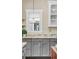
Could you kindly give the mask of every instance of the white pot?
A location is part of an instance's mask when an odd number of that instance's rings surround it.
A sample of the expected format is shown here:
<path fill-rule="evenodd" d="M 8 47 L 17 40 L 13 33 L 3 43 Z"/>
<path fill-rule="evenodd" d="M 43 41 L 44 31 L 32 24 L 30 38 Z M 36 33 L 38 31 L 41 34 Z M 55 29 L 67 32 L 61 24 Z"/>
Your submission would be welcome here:
<path fill-rule="evenodd" d="M 26 37 L 26 34 L 23 34 L 23 37 Z"/>

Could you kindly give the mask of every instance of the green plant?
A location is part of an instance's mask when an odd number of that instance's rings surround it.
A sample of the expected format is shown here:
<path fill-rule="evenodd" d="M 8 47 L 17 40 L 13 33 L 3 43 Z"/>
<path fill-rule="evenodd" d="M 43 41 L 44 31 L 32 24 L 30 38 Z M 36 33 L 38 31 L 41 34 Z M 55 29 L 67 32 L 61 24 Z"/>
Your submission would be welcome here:
<path fill-rule="evenodd" d="M 22 29 L 22 36 L 25 34 L 27 34 L 27 31 L 24 29 Z"/>

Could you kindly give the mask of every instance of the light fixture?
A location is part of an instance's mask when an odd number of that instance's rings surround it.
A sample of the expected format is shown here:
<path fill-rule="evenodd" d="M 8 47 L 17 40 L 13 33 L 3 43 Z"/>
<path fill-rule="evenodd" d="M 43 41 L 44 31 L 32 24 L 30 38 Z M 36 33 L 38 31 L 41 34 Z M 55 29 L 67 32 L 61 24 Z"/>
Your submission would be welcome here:
<path fill-rule="evenodd" d="M 34 23 L 35 20 L 33 19 L 35 19 L 34 14 L 34 0 L 33 1 L 33 18 L 32 18 Z"/>
<path fill-rule="evenodd" d="M 36 16 L 35 12 L 36 14 L 34 4 L 34 0 L 33 1 L 33 10 L 32 8 L 33 15 L 33 19 L 32 17 L 33 24 L 35 22 L 40 21 L 39 18 L 38 13 Z"/>

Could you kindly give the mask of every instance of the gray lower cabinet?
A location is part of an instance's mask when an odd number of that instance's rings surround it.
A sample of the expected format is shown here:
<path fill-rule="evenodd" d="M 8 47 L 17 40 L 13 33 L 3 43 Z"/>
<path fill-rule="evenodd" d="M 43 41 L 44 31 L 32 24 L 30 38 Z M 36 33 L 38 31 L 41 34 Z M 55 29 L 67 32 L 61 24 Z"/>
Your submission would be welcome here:
<path fill-rule="evenodd" d="M 27 44 L 25 48 L 24 49 L 24 54 L 22 55 L 29 56 L 50 56 L 49 52 L 50 54 L 50 47 L 55 45 L 56 43 L 56 41 L 52 41 L 48 39 L 30 39 L 32 40 L 27 40 Z"/>

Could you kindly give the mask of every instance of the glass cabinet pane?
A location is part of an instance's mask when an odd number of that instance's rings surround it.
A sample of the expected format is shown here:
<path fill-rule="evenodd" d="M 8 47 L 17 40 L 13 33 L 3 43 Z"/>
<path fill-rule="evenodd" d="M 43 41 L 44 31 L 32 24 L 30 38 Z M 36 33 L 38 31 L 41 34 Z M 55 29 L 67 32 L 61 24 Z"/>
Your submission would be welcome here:
<path fill-rule="evenodd" d="M 56 9 L 57 5 L 51 5 L 51 9 Z"/>
<path fill-rule="evenodd" d="M 53 20 L 54 18 L 56 20 L 57 19 L 57 15 L 51 15 L 51 19 Z"/>
<path fill-rule="evenodd" d="M 56 14 L 57 12 L 57 5 L 51 5 L 51 12 L 52 14 Z"/>

